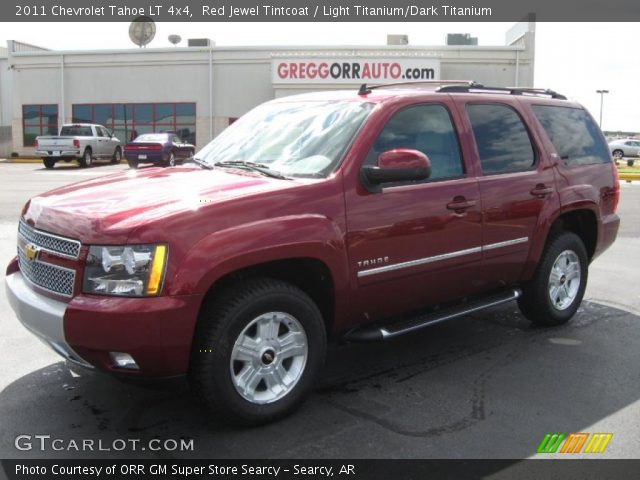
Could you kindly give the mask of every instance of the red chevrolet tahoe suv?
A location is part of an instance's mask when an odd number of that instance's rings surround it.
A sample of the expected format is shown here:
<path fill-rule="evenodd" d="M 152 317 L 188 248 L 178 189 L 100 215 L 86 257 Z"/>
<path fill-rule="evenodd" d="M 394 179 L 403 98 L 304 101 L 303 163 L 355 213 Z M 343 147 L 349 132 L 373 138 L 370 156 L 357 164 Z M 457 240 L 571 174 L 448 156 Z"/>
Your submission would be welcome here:
<path fill-rule="evenodd" d="M 166 377 L 186 375 L 198 396 L 223 418 L 246 424 L 264 423 L 290 413 L 311 388 L 323 362 L 328 338 L 362 341 L 384 340 L 491 306 L 515 300 L 529 321 L 546 326 L 563 324 L 575 314 L 585 291 L 589 263 L 615 240 L 620 220 L 615 213 L 619 196 L 618 176 L 602 134 L 587 110 L 550 90 L 494 88 L 456 82 L 424 86 L 363 86 L 358 90 L 299 95 L 271 101 L 247 113 L 181 167 L 133 170 L 60 188 L 30 199 L 23 209 L 18 228 L 18 254 L 6 269 L 8 298 L 22 324 L 72 363 L 131 377 Z"/>

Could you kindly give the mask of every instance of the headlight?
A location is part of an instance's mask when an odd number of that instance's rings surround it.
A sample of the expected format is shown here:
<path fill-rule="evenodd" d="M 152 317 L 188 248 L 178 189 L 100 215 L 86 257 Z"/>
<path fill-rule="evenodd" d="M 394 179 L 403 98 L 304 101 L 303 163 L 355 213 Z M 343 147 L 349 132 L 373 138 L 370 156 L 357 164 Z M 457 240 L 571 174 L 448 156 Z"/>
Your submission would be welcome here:
<path fill-rule="evenodd" d="M 90 246 L 84 274 L 83 289 L 84 293 L 124 296 L 151 296 L 159 294 L 162 286 L 166 264 L 168 250 L 166 245 L 160 244 L 156 245 L 102 246 Z"/>

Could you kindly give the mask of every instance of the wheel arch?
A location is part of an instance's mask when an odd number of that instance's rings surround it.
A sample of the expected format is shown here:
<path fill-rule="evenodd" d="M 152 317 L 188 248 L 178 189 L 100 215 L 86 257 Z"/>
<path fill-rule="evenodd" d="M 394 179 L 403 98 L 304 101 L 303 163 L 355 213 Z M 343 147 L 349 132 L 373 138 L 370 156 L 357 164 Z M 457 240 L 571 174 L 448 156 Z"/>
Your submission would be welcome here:
<path fill-rule="evenodd" d="M 593 210 L 586 208 L 571 210 L 558 216 L 551 225 L 547 238 L 548 239 L 556 232 L 560 230 L 573 232 L 581 238 L 587 251 L 589 262 L 594 256 L 598 238 L 598 223 L 596 214 Z"/>
<path fill-rule="evenodd" d="M 217 278 L 208 288 L 203 299 L 203 305 L 212 299 L 221 291 L 243 281 L 254 278 L 270 278 L 282 281 L 297 287 L 308 295 L 318 307 L 323 317 L 328 333 L 332 330 L 335 318 L 335 288 L 334 279 L 330 269 L 322 260 L 310 257 L 296 257 L 269 261 L 251 265 L 231 271 Z"/>
<path fill-rule="evenodd" d="M 569 231 L 574 233 L 580 237 L 584 243 L 587 251 L 589 263 L 594 257 L 598 241 L 598 234 L 599 222 L 596 206 L 590 203 L 585 203 L 561 210 L 545 224 L 538 227 L 538 237 L 534 243 L 530 253 L 521 278 L 524 281 L 529 280 L 534 274 L 543 252 L 550 239 L 554 237 L 559 231 Z"/>
<path fill-rule="evenodd" d="M 302 289 L 317 303 L 329 328 L 333 330 L 336 325 L 334 321 L 348 309 L 349 274 L 345 243 L 339 228 L 332 220 L 323 216 L 314 215 L 310 216 L 293 216 L 259 221 L 216 232 L 203 238 L 180 256 L 178 269 L 170 273 L 169 295 L 202 294 L 204 298 L 209 298 L 230 282 L 257 276 L 269 277 L 286 281 Z"/>

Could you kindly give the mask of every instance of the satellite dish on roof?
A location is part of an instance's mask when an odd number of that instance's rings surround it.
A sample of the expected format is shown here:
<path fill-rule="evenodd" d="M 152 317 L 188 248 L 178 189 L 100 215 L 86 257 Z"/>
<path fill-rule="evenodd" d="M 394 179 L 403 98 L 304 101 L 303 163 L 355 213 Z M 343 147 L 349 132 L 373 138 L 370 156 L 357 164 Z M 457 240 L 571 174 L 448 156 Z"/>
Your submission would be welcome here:
<path fill-rule="evenodd" d="M 182 39 L 180 35 L 172 34 L 168 36 L 168 38 L 169 42 L 175 46 L 179 43 L 180 43 Z"/>
<path fill-rule="evenodd" d="M 131 41 L 142 48 L 152 41 L 155 36 L 156 28 L 154 21 L 149 16 L 140 16 L 132 21 L 129 28 L 129 34 Z"/>

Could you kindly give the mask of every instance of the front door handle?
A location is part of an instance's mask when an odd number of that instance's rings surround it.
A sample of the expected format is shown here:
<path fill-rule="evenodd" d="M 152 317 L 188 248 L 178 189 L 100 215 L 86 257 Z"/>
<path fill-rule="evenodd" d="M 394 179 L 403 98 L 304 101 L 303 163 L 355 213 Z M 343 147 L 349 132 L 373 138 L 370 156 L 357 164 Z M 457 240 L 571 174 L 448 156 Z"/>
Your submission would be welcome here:
<path fill-rule="evenodd" d="M 466 210 L 476 205 L 476 200 L 468 200 L 462 196 L 457 196 L 450 202 L 446 206 L 448 210 L 453 210 L 457 213 L 462 213 Z"/>
<path fill-rule="evenodd" d="M 531 190 L 530 191 L 531 195 L 532 195 L 538 198 L 543 198 L 547 195 L 553 194 L 554 190 L 552 187 L 549 187 L 544 184 L 538 184 Z"/>

